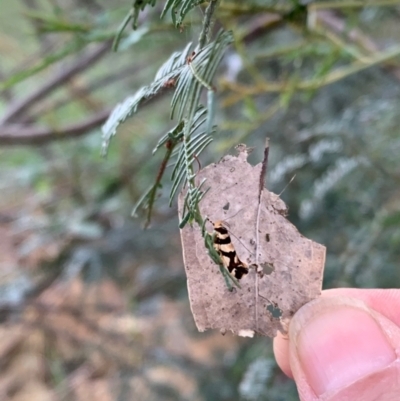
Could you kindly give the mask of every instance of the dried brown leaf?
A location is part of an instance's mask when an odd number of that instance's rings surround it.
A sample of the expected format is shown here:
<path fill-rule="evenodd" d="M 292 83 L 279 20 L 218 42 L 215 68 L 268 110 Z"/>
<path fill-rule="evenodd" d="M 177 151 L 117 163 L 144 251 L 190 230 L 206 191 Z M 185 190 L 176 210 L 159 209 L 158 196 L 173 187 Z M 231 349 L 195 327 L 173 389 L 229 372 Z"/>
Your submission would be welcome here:
<path fill-rule="evenodd" d="M 211 187 L 199 205 L 202 216 L 206 216 L 212 221 L 225 220 L 233 244 L 239 258 L 250 266 L 249 273 L 239 280 L 241 288 L 234 288 L 230 292 L 218 266 L 212 261 L 204 244 L 200 229 L 197 225 L 191 226 L 187 224 L 181 231 L 181 235 L 191 308 L 198 330 L 204 331 L 210 328 L 220 329 L 222 333 L 229 331 L 242 336 L 251 336 L 255 333 L 262 335 L 275 336 L 277 331 L 286 332 L 289 319 L 301 306 L 320 295 L 325 257 L 325 247 L 302 236 L 297 230 L 285 217 L 287 210 L 285 204 L 277 195 L 264 189 L 259 199 L 259 185 L 262 172 L 262 163 L 252 167 L 247 161 L 247 148 L 240 147 L 238 156 L 226 156 L 217 164 L 209 165 L 197 173 L 196 182 L 200 183 L 203 179 L 207 179 L 205 187 Z M 182 215 L 185 190 L 179 196 L 179 208 Z M 207 230 L 212 232 L 212 227 L 209 223 Z M 262 269 L 264 273 L 256 273 Z"/>

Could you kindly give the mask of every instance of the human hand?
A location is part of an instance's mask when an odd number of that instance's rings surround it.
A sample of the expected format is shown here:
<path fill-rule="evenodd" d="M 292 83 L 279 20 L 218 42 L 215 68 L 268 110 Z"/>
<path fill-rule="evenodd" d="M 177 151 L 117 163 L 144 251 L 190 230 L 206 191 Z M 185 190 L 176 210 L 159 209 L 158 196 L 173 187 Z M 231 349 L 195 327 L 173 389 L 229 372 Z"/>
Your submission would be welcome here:
<path fill-rule="evenodd" d="M 274 350 L 277 361 L 284 373 L 295 379 L 301 401 L 379 401 L 400 400 L 400 290 L 333 289 L 323 292 L 321 297 L 305 305 L 294 315 L 289 328 L 289 340 L 278 334 L 274 341 Z"/>

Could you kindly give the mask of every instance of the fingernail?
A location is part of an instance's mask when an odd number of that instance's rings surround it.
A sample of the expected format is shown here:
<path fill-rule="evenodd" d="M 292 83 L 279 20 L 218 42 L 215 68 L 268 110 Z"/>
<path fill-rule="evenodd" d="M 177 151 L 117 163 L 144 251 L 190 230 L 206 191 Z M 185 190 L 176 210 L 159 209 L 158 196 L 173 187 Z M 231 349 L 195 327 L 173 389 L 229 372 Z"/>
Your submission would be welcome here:
<path fill-rule="evenodd" d="M 330 300 L 320 298 L 317 302 L 312 302 L 301 309 L 295 316 L 291 324 L 290 333 L 293 338 L 300 364 L 310 386 L 318 397 L 328 392 L 335 392 L 345 388 L 362 378 L 386 367 L 396 359 L 396 354 L 378 322 L 374 319 L 369 310 L 361 301 L 349 299 L 345 301 L 341 300 L 336 305 Z"/>

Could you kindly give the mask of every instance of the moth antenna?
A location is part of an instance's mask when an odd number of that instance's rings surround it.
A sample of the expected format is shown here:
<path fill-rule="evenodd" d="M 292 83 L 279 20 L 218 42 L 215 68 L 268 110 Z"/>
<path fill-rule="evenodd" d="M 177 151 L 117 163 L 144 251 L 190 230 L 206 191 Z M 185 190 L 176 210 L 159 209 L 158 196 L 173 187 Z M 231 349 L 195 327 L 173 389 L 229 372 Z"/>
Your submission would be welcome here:
<path fill-rule="evenodd" d="M 236 216 L 238 214 L 244 209 L 242 208 L 240 209 L 239 210 L 239 211 L 223 220 L 220 221 L 223 221 L 229 228 L 229 223 L 228 225 L 227 220 L 232 218 Z M 212 224 L 214 224 L 214 222 L 207 217 L 206 219 Z"/>
<path fill-rule="evenodd" d="M 241 244 L 251 255 L 255 256 L 255 253 L 248 248 L 247 247 L 243 242 L 230 230 L 229 229 L 229 234 L 235 237 Z M 278 260 L 277 262 L 282 264 L 283 265 L 287 267 L 289 267 L 288 265 Z M 211 222 L 211 220 L 208 220 L 213 224 L 215 224 Z"/>
<path fill-rule="evenodd" d="M 245 249 L 249 251 L 251 255 L 252 253 L 253 257 L 255 255 L 254 252 L 253 252 L 249 249 L 244 244 L 233 232 L 229 230 L 229 233 L 235 237 L 242 245 Z"/>
<path fill-rule="evenodd" d="M 224 224 L 225 225 L 229 228 L 230 226 L 227 222 L 220 220 L 216 220 L 215 222 L 210 219 L 207 216 L 206 220 L 210 222 L 213 226 L 217 223 L 219 222 Z"/>
<path fill-rule="evenodd" d="M 248 248 L 243 242 L 240 238 L 239 238 L 230 230 L 229 230 L 229 234 L 235 237 L 240 243 L 251 255 L 255 256 L 255 253 Z M 215 223 L 207 217 L 205 218 L 214 226 Z M 276 262 L 281 263 L 286 267 L 290 267 L 289 266 L 281 261 L 278 260 L 278 261 Z M 228 224 L 223 221 L 224 225 L 226 225 Z M 292 181 L 294 178 L 293 176 Z M 215 221 L 218 222 L 219 220 Z M 229 228 L 229 226 L 227 227 Z"/>
<path fill-rule="evenodd" d="M 230 216 L 223 220 L 225 221 L 234 217 L 244 209 L 242 208 L 240 209 L 239 210 L 239 211 L 234 214 L 235 215 Z"/>
<path fill-rule="evenodd" d="M 282 194 L 292 182 L 295 179 L 296 175 L 296 173 L 286 185 L 283 189 L 278 195 L 280 197 Z"/>

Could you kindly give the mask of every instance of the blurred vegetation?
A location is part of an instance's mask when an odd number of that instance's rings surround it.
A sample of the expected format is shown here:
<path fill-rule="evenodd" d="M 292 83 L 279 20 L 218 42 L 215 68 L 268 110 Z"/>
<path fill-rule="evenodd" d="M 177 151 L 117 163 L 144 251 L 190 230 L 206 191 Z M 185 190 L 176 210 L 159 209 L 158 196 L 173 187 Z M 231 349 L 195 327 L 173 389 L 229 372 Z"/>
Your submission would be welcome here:
<path fill-rule="evenodd" d="M 201 400 L 298 400 L 294 384 L 281 373 L 273 358 L 271 342 L 265 339 L 239 339 L 214 333 L 197 333 L 190 313 L 181 256 L 175 201 L 168 198 L 177 180 L 169 180 L 172 170 L 168 160 L 162 181 L 156 181 L 168 150 L 166 133 L 197 135 L 193 129 L 194 113 L 206 109 L 203 127 L 205 150 L 197 157 L 203 166 L 216 161 L 241 141 L 255 148 L 251 162 L 260 162 L 266 135 L 271 141 L 267 188 L 281 194 L 290 209 L 289 218 L 304 235 L 328 246 L 324 287 L 398 287 L 400 283 L 400 137 L 399 133 L 400 69 L 400 3 L 394 0 L 346 1 L 256 0 L 207 2 L 188 0 L 161 1 L 89 0 L 22 0 L 4 3 L 0 15 L 0 233 L 0 398 L 6 400 L 126 400 L 130 399 Z M 170 60 L 173 53 L 181 51 L 186 80 L 180 89 L 175 80 L 141 96 L 138 103 L 128 103 L 142 87 L 150 88 L 160 67 Z M 154 189 L 151 227 L 143 232 L 140 225 L 147 220 L 146 210 L 137 209 L 138 219 L 130 218 L 133 206 L 152 185 Z M 125 118 L 111 120 L 113 130 L 101 129 L 116 104 L 124 105 Z M 214 44 L 221 33 L 230 31 L 232 36 L 217 53 Z M 110 145 L 106 159 L 101 156 L 102 140 L 109 140 L 116 130 L 117 136 Z M 173 121 L 169 104 L 175 93 L 181 93 Z M 201 60 L 191 53 L 200 41 L 205 56 Z M 187 93 L 197 94 L 188 108 Z M 152 151 L 162 138 L 160 149 L 152 157 Z M 207 23 L 209 5 L 216 6 Z M 181 174 L 190 180 L 190 168 Z M 196 172 L 198 160 L 191 159 Z"/>

